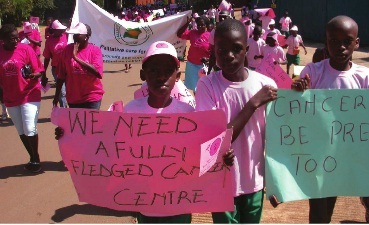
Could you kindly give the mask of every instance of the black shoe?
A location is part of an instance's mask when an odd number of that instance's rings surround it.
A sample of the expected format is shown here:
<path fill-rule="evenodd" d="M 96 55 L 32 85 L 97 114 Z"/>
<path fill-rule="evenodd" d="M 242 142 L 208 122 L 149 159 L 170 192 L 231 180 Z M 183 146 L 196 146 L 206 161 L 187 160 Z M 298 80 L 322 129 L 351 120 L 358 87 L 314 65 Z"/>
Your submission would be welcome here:
<path fill-rule="evenodd" d="M 41 171 L 41 166 L 39 162 L 31 162 L 27 163 L 24 167 L 24 169 L 29 171 L 33 173 L 37 173 Z"/>

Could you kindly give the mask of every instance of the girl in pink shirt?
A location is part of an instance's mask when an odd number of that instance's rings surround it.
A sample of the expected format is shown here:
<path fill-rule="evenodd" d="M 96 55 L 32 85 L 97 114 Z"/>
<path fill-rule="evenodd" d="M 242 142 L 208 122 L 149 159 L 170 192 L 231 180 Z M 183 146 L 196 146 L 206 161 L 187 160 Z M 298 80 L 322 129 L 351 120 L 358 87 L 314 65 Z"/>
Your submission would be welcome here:
<path fill-rule="evenodd" d="M 58 68 L 58 77 L 53 105 L 56 106 L 58 102 L 58 98 L 63 84 L 66 83 L 66 96 L 68 104 L 70 108 L 86 108 L 99 109 L 104 92 L 101 80 L 103 75 L 103 64 L 102 53 L 99 47 L 89 43 L 88 40 L 92 32 L 88 25 L 79 22 L 75 27 L 71 28 L 67 33 L 73 34 L 74 43 L 67 45 L 61 58 L 60 66 Z"/>
<path fill-rule="evenodd" d="M 33 49 L 38 57 L 41 55 L 41 49 L 40 51 L 41 43 L 41 38 L 40 34 L 38 30 L 32 28 L 32 26 L 29 22 L 25 22 L 23 26 L 23 30 L 19 33 L 19 37 L 21 41 L 26 41 L 26 43 L 30 45 Z"/>
<path fill-rule="evenodd" d="M 177 36 L 182 39 L 189 40 L 191 45 L 188 52 L 185 75 L 185 86 L 194 91 L 195 93 L 198 79 L 199 79 L 198 75 L 198 71 L 203 67 L 201 60 L 202 57 L 209 58 L 210 56 L 210 44 L 209 42 L 210 32 L 207 31 L 206 26 L 210 23 L 209 19 L 205 16 L 201 16 L 196 18 L 197 30 L 187 30 L 188 25 L 191 21 L 189 19 L 177 32 Z"/>
<path fill-rule="evenodd" d="M 29 163 L 25 165 L 25 169 L 32 172 L 39 172 L 41 169 L 40 160 L 38 152 L 38 134 L 36 125 L 38 118 L 38 114 L 40 106 L 41 96 L 39 78 L 43 69 L 40 62 L 32 48 L 28 45 L 19 43 L 19 38 L 17 28 L 12 24 L 4 24 L 0 30 L 0 37 L 3 42 L 0 48 L 0 86 L 3 90 L 3 100 L 20 137 L 30 157 Z"/>

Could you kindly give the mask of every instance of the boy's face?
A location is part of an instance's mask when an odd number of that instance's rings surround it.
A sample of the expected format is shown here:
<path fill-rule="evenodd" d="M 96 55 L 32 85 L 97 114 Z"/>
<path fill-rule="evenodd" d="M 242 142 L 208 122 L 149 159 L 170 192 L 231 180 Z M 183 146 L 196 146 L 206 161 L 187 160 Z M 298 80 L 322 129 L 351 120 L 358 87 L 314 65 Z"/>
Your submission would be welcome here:
<path fill-rule="evenodd" d="M 271 37 L 267 37 L 266 40 L 266 45 L 267 43 L 270 47 L 274 47 L 276 45 L 276 41 Z"/>
<path fill-rule="evenodd" d="M 150 57 L 145 63 L 144 68 L 140 72 L 141 79 L 146 81 L 148 85 L 149 92 L 151 97 L 158 97 L 162 98 L 165 97 L 169 97 L 172 90 L 176 82 L 179 78 L 180 74 L 176 63 L 172 56 L 164 54 L 159 54 Z"/>
<path fill-rule="evenodd" d="M 352 55 L 354 50 L 356 50 L 359 46 L 359 39 L 357 36 L 357 31 L 354 29 L 350 29 L 346 27 L 342 26 L 337 29 L 328 29 L 326 33 L 327 41 L 327 48 L 332 62 L 337 65 L 341 65 L 349 61 Z"/>
<path fill-rule="evenodd" d="M 228 32 L 225 32 L 216 37 L 214 41 L 215 47 L 215 52 L 217 64 L 219 65 L 222 70 L 224 74 L 229 75 L 235 74 L 241 69 L 243 70 L 244 66 L 244 62 L 246 53 L 246 36 L 239 31 L 233 30 Z"/>

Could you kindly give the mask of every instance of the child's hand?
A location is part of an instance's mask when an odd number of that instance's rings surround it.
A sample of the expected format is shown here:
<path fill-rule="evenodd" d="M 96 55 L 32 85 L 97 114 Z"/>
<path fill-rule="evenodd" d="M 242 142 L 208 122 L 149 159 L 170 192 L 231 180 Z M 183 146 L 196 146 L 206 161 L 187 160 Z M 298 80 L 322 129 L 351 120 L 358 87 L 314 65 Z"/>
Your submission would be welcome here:
<path fill-rule="evenodd" d="M 230 150 L 223 154 L 223 161 L 225 165 L 229 166 L 233 166 L 234 162 L 234 151 L 235 150 L 231 149 Z"/>
<path fill-rule="evenodd" d="M 310 88 L 311 83 L 310 78 L 308 74 L 306 74 L 305 78 L 301 78 L 293 82 L 291 86 L 291 89 L 297 91 L 303 91 L 307 89 L 311 89 Z"/>
<path fill-rule="evenodd" d="M 56 129 L 55 127 L 55 139 L 58 140 L 62 137 L 63 137 L 64 133 L 64 131 L 61 127 L 57 127 Z"/>
<path fill-rule="evenodd" d="M 277 97 L 277 88 L 275 88 L 269 85 L 265 85 L 267 86 L 264 86 L 250 99 L 252 106 L 256 109 L 265 104 L 276 99 Z"/>

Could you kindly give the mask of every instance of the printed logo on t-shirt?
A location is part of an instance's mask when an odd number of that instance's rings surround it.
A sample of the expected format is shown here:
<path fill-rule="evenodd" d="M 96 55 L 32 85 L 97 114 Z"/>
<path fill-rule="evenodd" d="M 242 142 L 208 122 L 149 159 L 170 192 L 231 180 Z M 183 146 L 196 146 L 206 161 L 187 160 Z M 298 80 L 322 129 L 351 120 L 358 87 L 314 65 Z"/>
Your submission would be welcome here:
<path fill-rule="evenodd" d="M 65 47 L 67 43 L 57 43 L 59 44 L 55 45 L 54 50 L 54 54 L 61 54 Z"/>
<path fill-rule="evenodd" d="M 79 63 L 73 60 L 72 59 L 72 63 L 73 73 L 76 74 L 82 74 L 80 75 L 84 74 L 87 74 L 87 72 L 83 69 Z"/>
<path fill-rule="evenodd" d="M 13 76 L 18 75 L 17 66 L 16 67 L 17 60 L 15 59 L 13 60 L 9 60 L 3 64 L 4 74 L 6 76 Z"/>

